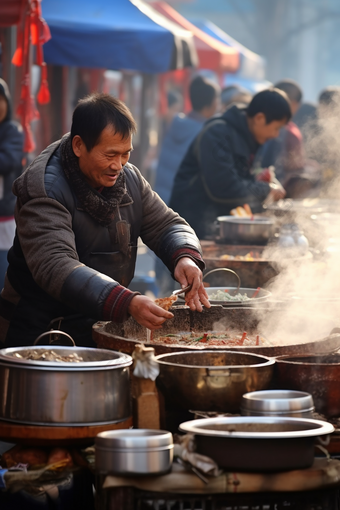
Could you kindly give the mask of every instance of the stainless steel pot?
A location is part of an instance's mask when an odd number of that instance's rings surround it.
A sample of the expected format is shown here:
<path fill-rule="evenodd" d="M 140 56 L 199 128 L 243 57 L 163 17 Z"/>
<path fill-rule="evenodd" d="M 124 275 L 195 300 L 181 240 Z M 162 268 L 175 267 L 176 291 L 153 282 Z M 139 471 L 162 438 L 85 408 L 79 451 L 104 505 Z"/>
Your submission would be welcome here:
<path fill-rule="evenodd" d="M 264 390 L 244 394 L 242 398 L 241 409 L 241 414 L 247 416 L 274 416 L 302 418 L 313 418 L 314 406 L 312 395 L 304 392 L 289 390 Z"/>
<path fill-rule="evenodd" d="M 47 345 L 32 348 L 28 347 L 14 347 L 0 350 L 0 419 L 21 424 L 75 426 L 106 424 L 125 420 L 131 415 L 130 394 L 129 367 L 132 363 L 132 358 L 125 354 L 108 350 L 77 347 L 64 347 Z M 24 358 L 16 358 L 13 354 L 18 353 L 23 356 L 33 350 L 38 351 L 53 351 L 64 356 L 74 352 L 85 360 L 77 363 L 29 360 Z"/>
<path fill-rule="evenodd" d="M 255 219 L 230 216 L 219 216 L 217 220 L 219 227 L 219 241 L 223 242 L 254 244 L 254 245 L 258 244 L 262 245 L 267 243 L 274 234 L 275 229 L 273 220 L 269 218 L 259 218 L 255 217 Z"/>
<path fill-rule="evenodd" d="M 162 474 L 168 472 L 171 468 L 173 457 L 173 438 L 170 432 L 159 430 L 132 429 L 128 430 L 122 430 L 108 431 L 98 434 L 95 440 L 95 455 L 96 471 L 104 473 L 112 473 L 122 475 L 139 475 Z"/>
<path fill-rule="evenodd" d="M 190 351 L 160 355 L 156 357 L 160 370 L 156 383 L 166 398 L 181 408 L 207 411 L 234 412 L 239 410 L 243 393 L 268 388 L 271 381 L 275 361 L 263 356 L 238 352 L 217 350 L 205 350 L 197 352 Z"/>
<path fill-rule="evenodd" d="M 335 429 L 332 425 L 323 421 L 306 419 L 273 417 L 253 417 L 224 417 L 195 420 L 183 423 L 179 427 L 182 432 L 195 434 L 196 449 L 198 453 L 209 456 L 214 459 L 221 468 L 233 470 L 261 472 L 262 471 L 278 471 L 307 468 L 312 465 L 314 458 L 314 447 L 315 439 L 322 436 L 331 434 Z M 325 440 L 322 444 L 327 444 Z"/>

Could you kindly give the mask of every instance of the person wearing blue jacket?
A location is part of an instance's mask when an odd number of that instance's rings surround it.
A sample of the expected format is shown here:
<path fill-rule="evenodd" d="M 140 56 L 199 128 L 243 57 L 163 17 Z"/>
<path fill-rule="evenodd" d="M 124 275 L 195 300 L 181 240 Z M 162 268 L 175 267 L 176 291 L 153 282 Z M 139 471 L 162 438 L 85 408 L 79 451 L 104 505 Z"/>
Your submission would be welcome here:
<path fill-rule="evenodd" d="M 200 131 L 205 121 L 212 117 L 217 111 L 218 102 L 220 91 L 219 86 L 213 82 L 201 76 L 198 76 L 191 81 L 189 92 L 191 104 L 193 109 L 188 115 L 181 113 L 175 116 L 164 138 L 161 149 L 156 175 L 156 179 L 154 189 L 167 205 L 168 204 L 175 176 L 178 169 L 191 143 Z"/>
<path fill-rule="evenodd" d="M 11 99 L 8 87 L 5 81 L 0 78 L 0 290 L 2 289 L 8 264 L 7 259 L 7 253 L 13 242 L 15 231 L 14 209 L 16 199 L 12 192 L 12 185 L 14 181 L 22 172 L 23 149 L 24 137 L 22 127 L 16 122 L 12 120 L 12 110 Z"/>

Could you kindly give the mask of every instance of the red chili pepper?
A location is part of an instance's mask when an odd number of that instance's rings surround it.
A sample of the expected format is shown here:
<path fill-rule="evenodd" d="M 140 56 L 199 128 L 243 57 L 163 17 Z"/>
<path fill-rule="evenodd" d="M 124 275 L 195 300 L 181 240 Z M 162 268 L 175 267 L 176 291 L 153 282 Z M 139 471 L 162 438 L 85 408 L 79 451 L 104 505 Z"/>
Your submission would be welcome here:
<path fill-rule="evenodd" d="M 201 342 L 207 342 L 208 338 L 208 333 L 204 333 L 203 335 L 203 339 L 202 337 Z"/>
<path fill-rule="evenodd" d="M 228 293 L 230 291 L 227 289 L 225 289 L 224 292 Z"/>
<path fill-rule="evenodd" d="M 256 337 L 256 344 L 254 345 L 258 346 L 259 344 L 259 340 L 260 338 L 258 334 Z"/>
<path fill-rule="evenodd" d="M 251 297 L 251 298 L 255 298 L 261 289 L 259 286 L 255 291 Z"/>

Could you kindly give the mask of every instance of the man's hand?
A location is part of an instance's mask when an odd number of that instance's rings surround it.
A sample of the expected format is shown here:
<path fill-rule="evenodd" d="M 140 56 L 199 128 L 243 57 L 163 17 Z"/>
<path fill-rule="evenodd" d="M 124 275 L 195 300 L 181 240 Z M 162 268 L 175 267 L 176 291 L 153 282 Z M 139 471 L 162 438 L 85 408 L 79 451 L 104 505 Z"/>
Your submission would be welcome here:
<path fill-rule="evenodd" d="M 185 295 L 186 303 L 194 312 L 196 310 L 201 312 L 203 310 L 202 303 L 207 309 L 211 307 L 208 297 L 202 282 L 202 272 L 192 259 L 188 257 L 182 257 L 177 264 L 174 273 L 175 279 L 180 283 L 182 288 L 192 284 L 192 289 Z"/>
<path fill-rule="evenodd" d="M 153 300 L 146 296 L 140 295 L 136 295 L 131 301 L 129 306 L 128 311 L 133 318 L 141 325 L 151 330 L 160 329 L 163 323 L 168 319 L 173 318 L 173 314 L 170 312 L 163 309 L 155 304 Z"/>
<path fill-rule="evenodd" d="M 272 188 L 267 197 L 266 201 L 272 202 L 277 201 L 284 198 L 286 194 L 286 193 L 285 189 L 281 186 L 275 186 L 277 187 L 272 187 Z"/>

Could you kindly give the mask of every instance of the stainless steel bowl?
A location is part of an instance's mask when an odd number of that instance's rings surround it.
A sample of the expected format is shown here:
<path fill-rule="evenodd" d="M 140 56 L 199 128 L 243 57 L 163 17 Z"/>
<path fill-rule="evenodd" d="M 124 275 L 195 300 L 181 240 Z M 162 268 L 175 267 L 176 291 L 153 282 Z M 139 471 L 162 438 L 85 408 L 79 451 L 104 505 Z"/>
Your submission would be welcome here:
<path fill-rule="evenodd" d="M 265 390 L 246 393 L 242 398 L 241 409 L 241 414 L 247 416 L 283 416 L 299 418 L 312 418 L 314 410 L 314 405 L 312 396 L 309 394 L 304 392 L 289 390 Z"/>
<path fill-rule="evenodd" d="M 246 243 L 250 245 L 262 244 L 266 244 L 273 235 L 275 230 L 274 221 L 269 218 L 261 218 L 255 217 L 255 219 L 230 216 L 219 216 L 217 220 L 219 227 L 219 241 L 223 242 L 242 243 Z"/>
<path fill-rule="evenodd" d="M 196 449 L 198 453 L 209 456 L 214 459 L 221 468 L 233 470 L 261 472 L 262 471 L 277 471 L 306 468 L 312 465 L 314 458 L 314 444 L 317 437 L 331 434 L 335 429 L 330 423 L 317 420 L 281 417 L 253 417 L 226 417 L 202 419 L 182 423 L 179 428 L 182 432 L 195 434 Z"/>
<path fill-rule="evenodd" d="M 168 472 L 171 468 L 173 457 L 173 438 L 170 432 L 159 430 L 137 429 L 131 429 L 127 430 L 120 430 L 108 431 L 98 434 L 95 440 L 95 453 L 96 471 L 104 473 L 111 473 L 123 475 L 148 475 L 152 474 L 157 475 Z"/>
<path fill-rule="evenodd" d="M 271 381 L 275 360 L 253 354 L 221 350 L 204 350 L 202 351 L 189 351 L 160 355 L 156 357 L 160 369 L 160 373 L 156 381 L 159 388 L 166 398 L 180 408 L 204 411 L 238 412 L 240 407 L 242 395 L 248 392 L 268 388 Z"/>

